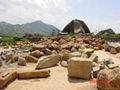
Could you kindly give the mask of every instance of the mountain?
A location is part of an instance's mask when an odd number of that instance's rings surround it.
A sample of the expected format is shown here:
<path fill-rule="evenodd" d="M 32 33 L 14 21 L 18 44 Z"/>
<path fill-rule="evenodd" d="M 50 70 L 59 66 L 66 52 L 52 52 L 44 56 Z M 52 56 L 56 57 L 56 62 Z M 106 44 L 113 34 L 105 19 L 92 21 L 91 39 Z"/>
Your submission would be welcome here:
<path fill-rule="evenodd" d="M 4 22 L 0 22 L 0 26 L 8 25 L 12 25 L 11 24 L 3 21 Z"/>
<path fill-rule="evenodd" d="M 53 32 L 58 33 L 59 31 L 59 29 L 52 25 L 47 24 L 41 21 L 36 21 L 34 22 L 28 23 L 20 25 L 20 24 L 13 25 L 6 22 L 0 22 L 0 35 L 6 36 L 17 35 L 24 35 L 26 33 L 37 33 L 45 35 L 49 35 L 53 33 Z"/>

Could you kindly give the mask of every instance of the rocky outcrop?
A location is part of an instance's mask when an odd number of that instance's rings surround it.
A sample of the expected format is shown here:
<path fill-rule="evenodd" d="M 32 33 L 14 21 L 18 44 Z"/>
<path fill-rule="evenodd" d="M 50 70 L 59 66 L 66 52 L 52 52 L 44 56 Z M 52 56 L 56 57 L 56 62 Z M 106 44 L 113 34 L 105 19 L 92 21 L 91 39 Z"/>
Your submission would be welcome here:
<path fill-rule="evenodd" d="M 73 33 L 81 33 L 85 34 L 86 33 L 90 33 L 90 31 L 88 27 L 83 21 L 75 19 L 76 20 L 73 20 L 64 28 L 62 32 Z"/>
<path fill-rule="evenodd" d="M 115 34 L 115 32 L 111 29 L 105 29 L 107 30 L 103 30 L 98 33 L 99 34 Z"/>

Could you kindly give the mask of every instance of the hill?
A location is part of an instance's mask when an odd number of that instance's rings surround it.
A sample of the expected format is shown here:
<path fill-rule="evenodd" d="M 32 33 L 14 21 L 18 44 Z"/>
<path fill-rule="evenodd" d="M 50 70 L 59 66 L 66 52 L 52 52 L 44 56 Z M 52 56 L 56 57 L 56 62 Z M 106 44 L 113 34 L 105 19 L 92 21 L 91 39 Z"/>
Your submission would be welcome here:
<path fill-rule="evenodd" d="M 17 24 L 15 25 L 5 22 L 0 22 L 0 35 L 3 36 L 19 35 L 24 35 L 26 33 L 37 33 L 45 35 L 49 35 L 53 33 L 53 32 L 58 33 L 59 31 L 59 29 L 52 25 L 44 23 L 45 22 L 40 21 L 36 21 L 34 22 L 28 23 L 20 25 L 21 24 Z"/>

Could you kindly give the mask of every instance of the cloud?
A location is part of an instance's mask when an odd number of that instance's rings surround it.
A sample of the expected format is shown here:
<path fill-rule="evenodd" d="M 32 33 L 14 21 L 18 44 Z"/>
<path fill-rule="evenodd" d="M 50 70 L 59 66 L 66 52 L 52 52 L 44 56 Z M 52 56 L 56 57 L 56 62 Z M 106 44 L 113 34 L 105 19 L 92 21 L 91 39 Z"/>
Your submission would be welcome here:
<path fill-rule="evenodd" d="M 53 24 L 57 22 L 58 23 L 56 24 L 60 24 L 58 22 L 60 22 L 60 21 L 64 16 L 70 9 L 70 7 L 67 2 L 67 0 L 0 0 L 0 15 L 1 21 L 7 21 L 13 23 L 24 23 L 33 21 L 37 20 L 41 20 L 46 22 L 49 23 Z"/>
<path fill-rule="evenodd" d="M 74 4 L 73 7 L 69 2 L 69 0 L 0 0 L 0 20 L 2 21 L 6 21 L 11 23 L 15 23 L 23 24 L 21 23 L 31 22 L 37 20 L 41 20 L 45 22 L 46 23 L 54 25 L 61 29 L 63 29 L 65 25 L 69 23 L 72 19 L 81 19 L 86 22 L 89 27 L 91 31 L 99 31 L 103 29 L 112 28 L 117 32 L 119 32 L 120 21 L 113 21 L 115 20 L 106 21 L 101 19 L 88 17 L 89 18 L 83 17 L 78 16 L 78 12 L 74 11 L 71 10 L 76 9 L 77 9 L 77 7 L 75 8 Z M 78 3 L 77 2 L 81 3 L 85 2 L 82 0 L 76 0 L 73 2 Z M 84 0 L 86 1 L 88 0 Z M 71 3 L 73 4 L 75 3 Z"/>

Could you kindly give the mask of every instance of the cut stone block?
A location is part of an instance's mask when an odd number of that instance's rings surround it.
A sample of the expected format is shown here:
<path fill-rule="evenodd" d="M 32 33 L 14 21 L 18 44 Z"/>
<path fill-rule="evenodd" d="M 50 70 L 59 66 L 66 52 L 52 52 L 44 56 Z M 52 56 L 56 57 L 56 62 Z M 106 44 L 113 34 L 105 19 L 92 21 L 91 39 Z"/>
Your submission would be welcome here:
<path fill-rule="evenodd" d="M 68 67 L 68 76 L 70 77 L 77 78 L 86 79 L 90 79 L 91 75 L 92 63 L 89 59 L 85 58 L 73 57 L 69 60 Z"/>
<path fill-rule="evenodd" d="M 18 78 L 21 79 L 25 79 L 38 78 L 43 78 L 51 76 L 50 75 L 50 70 L 43 70 L 45 71 L 41 70 L 35 70 L 31 71 L 19 71 L 18 74 Z"/>
<path fill-rule="evenodd" d="M 15 70 L 9 70 L 0 74 L 0 88 L 2 88 L 7 85 L 7 84 L 15 79 L 16 79 L 17 75 L 17 71 Z M 6 72 L 6 76 L 5 74 Z M 3 74 L 4 74 L 4 75 L 3 76 Z"/>

